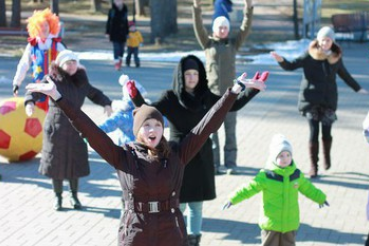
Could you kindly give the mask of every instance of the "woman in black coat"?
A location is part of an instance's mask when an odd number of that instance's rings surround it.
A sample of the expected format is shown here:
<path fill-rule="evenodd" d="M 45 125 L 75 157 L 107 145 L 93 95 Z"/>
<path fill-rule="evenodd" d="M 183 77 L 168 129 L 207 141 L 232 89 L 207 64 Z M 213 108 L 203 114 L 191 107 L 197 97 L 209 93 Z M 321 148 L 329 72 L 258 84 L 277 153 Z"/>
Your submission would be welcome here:
<path fill-rule="evenodd" d="M 106 35 L 113 44 L 114 57 L 115 67 L 116 70 L 120 70 L 122 63 L 122 58 L 124 55 L 124 51 L 128 33 L 129 33 L 128 18 L 128 7 L 124 4 L 124 0 L 114 0 L 111 9 L 109 10 L 108 17 L 106 25 Z"/>
<path fill-rule="evenodd" d="M 332 125 L 337 118 L 335 113 L 337 108 L 338 96 L 336 78 L 336 74 L 349 86 L 356 92 L 364 94 L 368 92 L 361 87 L 348 72 L 343 64 L 341 48 L 335 42 L 335 35 L 333 30 L 329 27 L 322 27 L 317 35 L 317 39 L 311 42 L 307 52 L 293 61 L 288 61 L 275 52 L 271 52 L 272 56 L 284 70 L 294 70 L 299 68 L 303 68 L 303 76 L 300 88 L 298 108 L 302 115 L 308 119 L 310 131 L 309 144 L 309 150 L 311 166 L 309 173 L 311 178 L 317 177 L 318 171 L 319 133 L 320 124 L 322 128 L 322 136 L 324 159 L 324 169 L 328 170 L 331 166 L 330 152 L 332 143 L 332 139 L 331 131 Z"/>
<path fill-rule="evenodd" d="M 170 140 L 180 142 L 220 98 L 209 90 L 204 65 L 196 56 L 190 55 L 182 58 L 174 72 L 172 90 L 165 91 L 159 100 L 151 104 L 155 107 L 168 119 L 170 131 Z M 181 211 L 184 211 L 187 203 L 189 210 L 187 218 L 187 231 L 189 235 L 189 241 L 190 245 L 197 245 L 200 240 L 201 235 L 202 215 L 202 209 L 203 201 L 214 199 L 216 196 L 215 185 L 214 169 L 211 138 L 207 140 L 199 152 L 190 162 L 186 167 L 180 194 Z M 248 88 L 240 94 L 231 111 L 239 110 L 259 92 L 259 90 Z M 145 102 L 142 100 L 138 101 L 138 96 L 132 99 L 136 106 L 140 106 Z M 264 86 L 263 82 L 257 81 L 255 85 L 258 88 L 264 88 L 259 86 Z M 265 81 L 267 73 L 264 73 L 260 80 Z"/>
<path fill-rule="evenodd" d="M 54 101 L 49 100 L 49 110 L 44 121 L 43 132 L 42 154 L 40 162 L 39 171 L 41 174 L 51 178 L 55 195 L 54 210 L 62 210 L 63 179 L 69 180 L 71 195 L 70 199 L 72 206 L 76 209 L 81 209 L 81 204 L 77 196 L 79 178 L 89 175 L 90 171 L 88 159 L 88 154 L 87 145 L 83 140 L 80 135 L 70 123 L 68 119 Z M 75 53 L 69 50 L 65 50 L 59 53 L 54 64 L 52 64 L 49 74 L 54 78 L 59 91 L 79 108 L 81 108 L 86 97 L 96 104 L 105 107 L 105 110 L 109 116 L 111 112 L 111 100 L 99 90 L 91 85 L 89 82 L 85 69 L 78 66 L 78 58 Z M 44 94 L 38 93 L 32 93 L 28 92 L 25 97 L 26 113 L 32 115 L 35 102 Z"/>

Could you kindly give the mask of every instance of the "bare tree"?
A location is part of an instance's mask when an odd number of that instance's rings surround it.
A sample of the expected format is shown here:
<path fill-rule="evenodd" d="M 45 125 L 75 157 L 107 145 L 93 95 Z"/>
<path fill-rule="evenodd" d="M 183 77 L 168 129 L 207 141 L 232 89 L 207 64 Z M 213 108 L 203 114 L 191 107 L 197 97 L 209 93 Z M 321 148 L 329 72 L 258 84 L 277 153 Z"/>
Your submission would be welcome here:
<path fill-rule="evenodd" d="M 0 0 L 0 27 L 6 27 L 7 25 L 6 13 L 6 9 L 5 0 Z"/>
<path fill-rule="evenodd" d="M 151 29 L 151 40 L 150 38 L 151 43 L 161 44 L 168 35 L 176 33 L 178 31 L 177 20 L 177 1 L 171 0 L 150 0 L 150 4 L 151 22 L 150 21 Z"/>
<path fill-rule="evenodd" d="M 51 12 L 52 12 L 58 16 L 59 16 L 59 0 L 50 0 L 50 6 Z"/>
<path fill-rule="evenodd" d="M 13 27 L 21 27 L 21 0 L 12 0 L 12 13 L 10 26 Z"/>
<path fill-rule="evenodd" d="M 102 10 L 101 4 L 101 0 L 91 0 L 91 11 L 94 13 L 98 12 Z"/>

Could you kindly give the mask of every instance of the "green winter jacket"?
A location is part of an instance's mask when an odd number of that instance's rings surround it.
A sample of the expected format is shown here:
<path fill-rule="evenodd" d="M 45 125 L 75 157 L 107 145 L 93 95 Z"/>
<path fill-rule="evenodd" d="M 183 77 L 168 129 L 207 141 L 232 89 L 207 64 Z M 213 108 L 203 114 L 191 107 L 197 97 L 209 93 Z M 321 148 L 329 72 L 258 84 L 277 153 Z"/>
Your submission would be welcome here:
<path fill-rule="evenodd" d="M 298 198 L 298 192 L 300 192 L 307 197 L 319 204 L 323 204 L 326 200 L 326 195 L 312 184 L 309 179 L 305 178 L 302 172 L 297 168 L 294 162 L 289 166 L 285 168 L 281 168 L 271 161 L 267 165 L 266 169 L 262 169 L 250 183 L 240 189 L 231 197 L 230 202 L 234 205 L 262 191 L 263 196 L 262 205 L 263 208 L 260 212 L 259 225 L 261 229 L 275 231 L 283 233 L 296 230 L 298 229 L 300 220 Z"/>

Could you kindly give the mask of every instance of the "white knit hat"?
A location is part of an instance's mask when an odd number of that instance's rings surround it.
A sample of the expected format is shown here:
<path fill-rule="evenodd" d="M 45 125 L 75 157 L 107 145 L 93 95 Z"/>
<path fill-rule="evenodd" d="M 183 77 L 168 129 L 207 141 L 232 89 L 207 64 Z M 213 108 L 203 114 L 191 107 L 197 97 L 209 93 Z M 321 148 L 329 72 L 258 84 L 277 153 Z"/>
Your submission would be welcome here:
<path fill-rule="evenodd" d="M 288 151 L 292 156 L 292 147 L 291 145 L 285 136 L 281 134 L 275 134 L 272 139 L 270 144 L 269 151 L 269 156 L 271 160 L 275 161 L 280 153 L 284 151 Z"/>
<path fill-rule="evenodd" d="M 330 38 L 334 43 L 335 39 L 335 34 L 334 30 L 330 27 L 329 26 L 325 26 L 323 27 L 318 31 L 317 36 L 317 40 L 319 41 L 326 37 Z"/>
<path fill-rule="evenodd" d="M 77 64 L 79 61 L 78 56 L 73 52 L 70 50 L 62 50 L 58 55 L 55 61 L 56 64 L 60 67 L 62 67 L 64 63 L 68 61 L 73 60 L 77 61 Z"/>
<path fill-rule="evenodd" d="M 119 79 L 119 83 L 122 87 L 122 90 L 123 98 L 127 99 L 131 98 L 129 96 L 129 93 L 126 86 L 125 86 L 128 81 L 130 80 L 128 75 L 124 74 L 122 74 Z M 134 81 L 137 89 L 145 99 L 146 95 L 147 97 L 147 92 L 146 90 L 139 82 L 135 81 Z"/>
<path fill-rule="evenodd" d="M 218 32 L 219 28 L 219 27 L 224 26 L 228 28 L 229 31 L 230 29 L 230 23 L 228 19 L 227 18 L 223 16 L 221 16 L 217 17 L 213 22 L 213 26 L 212 27 L 213 33 L 214 33 Z"/>

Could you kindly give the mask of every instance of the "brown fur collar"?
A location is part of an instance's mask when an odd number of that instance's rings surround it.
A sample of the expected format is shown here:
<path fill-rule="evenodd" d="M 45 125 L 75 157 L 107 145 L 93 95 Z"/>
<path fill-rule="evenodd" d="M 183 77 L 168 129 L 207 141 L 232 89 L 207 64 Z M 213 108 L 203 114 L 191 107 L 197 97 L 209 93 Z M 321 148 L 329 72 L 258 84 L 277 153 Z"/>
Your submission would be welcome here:
<path fill-rule="evenodd" d="M 334 42 L 331 48 L 332 53 L 330 55 L 326 55 L 319 47 L 318 42 L 317 40 L 314 40 L 310 43 L 309 48 L 309 54 L 313 59 L 318 60 L 323 60 L 327 59 L 330 64 L 334 64 L 337 63 L 340 58 L 341 58 L 342 54 L 341 48 L 335 43 Z"/>

